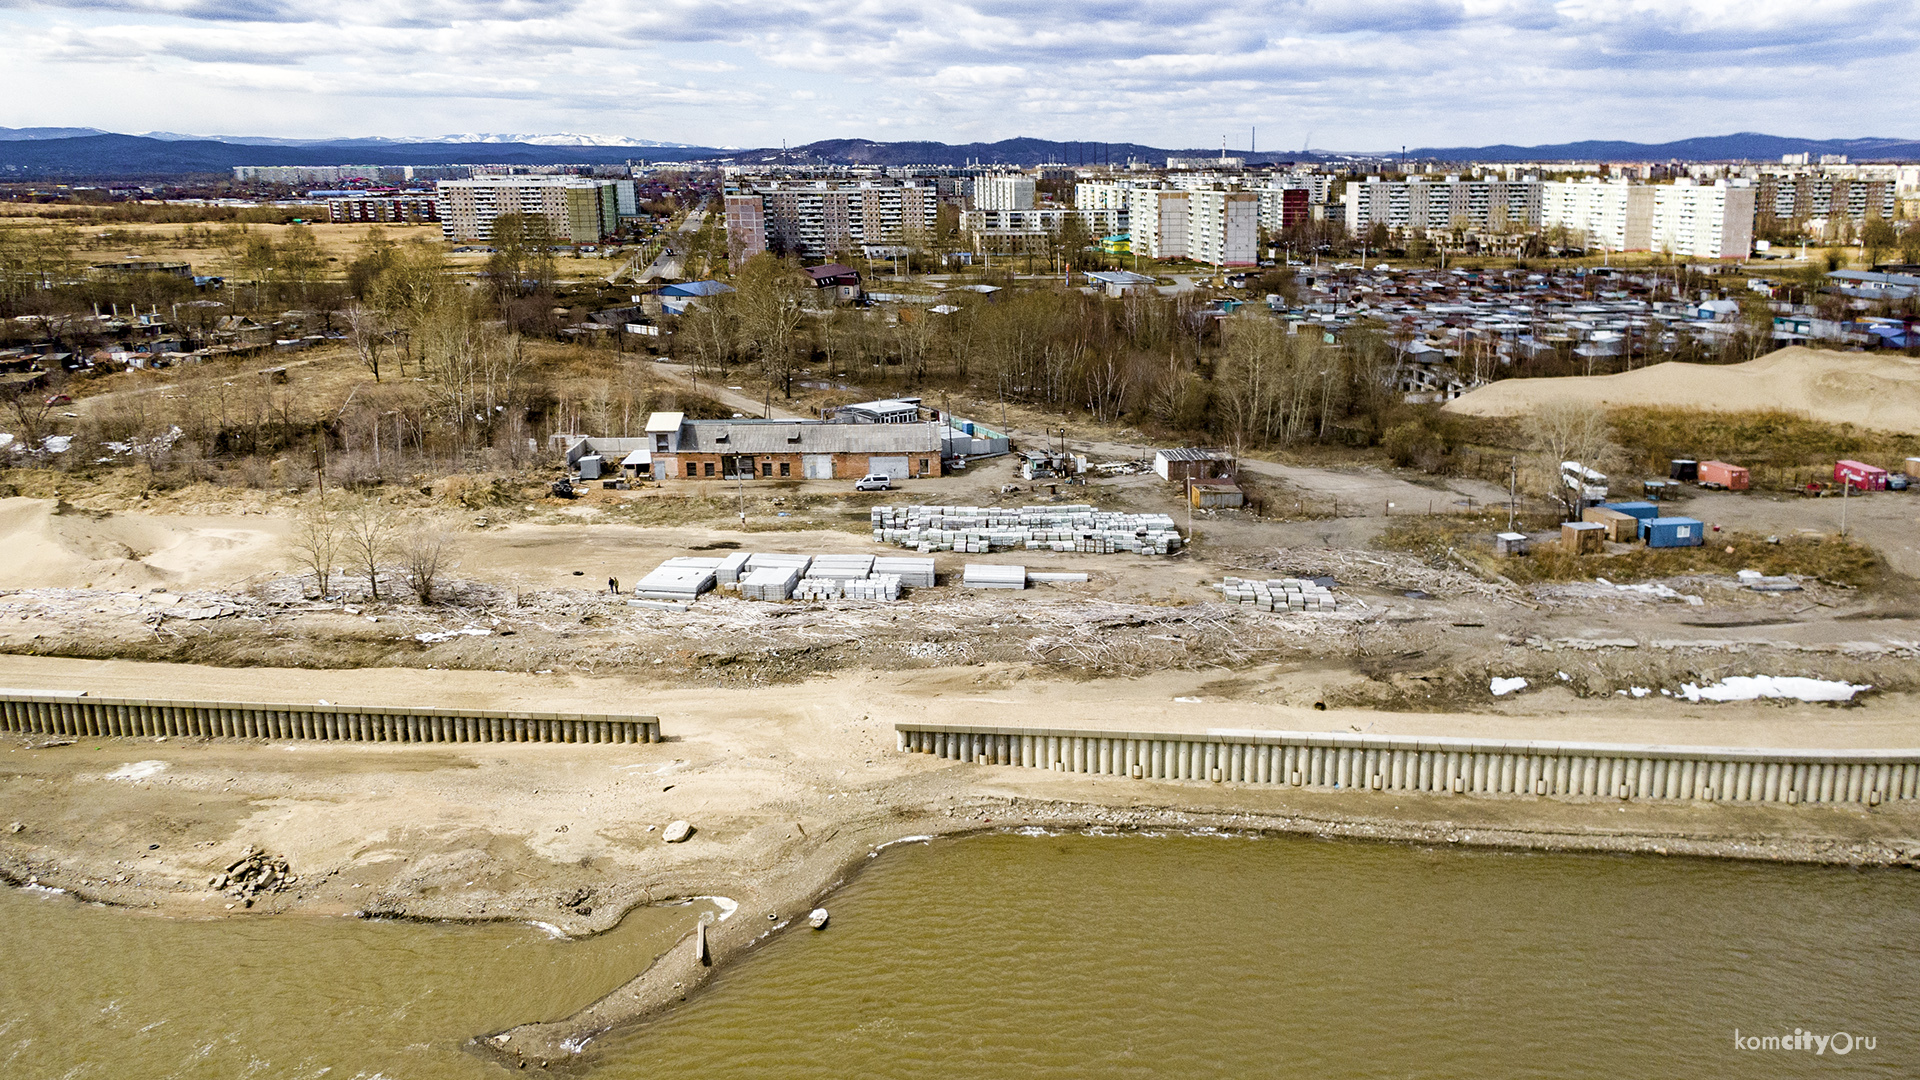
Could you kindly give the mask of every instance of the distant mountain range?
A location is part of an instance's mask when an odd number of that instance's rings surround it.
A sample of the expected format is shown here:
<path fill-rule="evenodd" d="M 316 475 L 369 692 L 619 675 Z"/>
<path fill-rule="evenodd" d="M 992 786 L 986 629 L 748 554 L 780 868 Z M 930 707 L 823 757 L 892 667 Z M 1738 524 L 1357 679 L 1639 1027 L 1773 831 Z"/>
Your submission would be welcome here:
<path fill-rule="evenodd" d="M 255 137 L 208 138 L 160 132 L 129 136 L 85 128 L 0 128 L 0 179 L 99 178 L 156 178 L 198 173 L 228 173 L 234 165 L 469 164 L 614 164 L 638 157 L 659 160 L 725 158 L 744 163 L 818 163 L 892 166 L 918 164 L 962 166 L 971 163 L 1029 166 L 1050 162 L 1079 165 L 1140 161 L 1161 165 L 1167 157 L 1209 158 L 1221 153 L 1216 149 L 1167 149 L 1132 143 L 1066 142 L 1026 138 L 957 145 L 926 141 L 885 142 L 859 139 L 824 140 L 796 147 L 748 149 L 709 147 L 601 135 L 464 134 L 417 141 L 382 138 L 296 140 Z M 1415 149 L 1405 152 L 1408 160 L 1473 161 L 1664 161 L 1777 161 L 1785 153 L 1845 154 L 1853 161 L 1920 160 L 1920 140 L 1881 138 L 1814 140 L 1741 133 L 1656 144 L 1592 141 L 1525 147 L 1508 145 Z M 1400 157 L 1396 152 L 1228 152 L 1256 163 Z"/>

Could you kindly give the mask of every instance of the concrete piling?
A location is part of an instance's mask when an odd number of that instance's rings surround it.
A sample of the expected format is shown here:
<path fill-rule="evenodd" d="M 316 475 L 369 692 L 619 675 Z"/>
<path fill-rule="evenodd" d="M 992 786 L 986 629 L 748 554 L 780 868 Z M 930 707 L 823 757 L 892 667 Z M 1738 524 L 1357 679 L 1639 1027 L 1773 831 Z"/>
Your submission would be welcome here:
<path fill-rule="evenodd" d="M 1291 786 L 1318 789 L 1508 796 L 1679 801 L 1692 800 L 1795 804 L 1807 802 L 1869 805 L 1920 798 L 1920 750 L 1824 751 L 1699 747 L 1624 747 L 1606 744 L 1529 742 L 1285 732 L 1190 734 L 1000 728 L 972 725 L 901 724 L 895 742 L 902 752 L 927 752 L 958 761 L 1127 778 Z M 616 717 L 587 726 L 584 741 L 622 741 Z M 656 739 L 657 722 L 644 717 L 635 738 Z"/>

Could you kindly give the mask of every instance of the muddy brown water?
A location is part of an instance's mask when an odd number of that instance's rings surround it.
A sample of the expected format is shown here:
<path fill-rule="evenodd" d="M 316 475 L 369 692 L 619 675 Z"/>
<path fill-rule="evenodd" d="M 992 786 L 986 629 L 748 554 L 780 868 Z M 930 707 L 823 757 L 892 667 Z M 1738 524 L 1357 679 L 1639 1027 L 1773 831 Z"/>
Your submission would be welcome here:
<path fill-rule="evenodd" d="M 1338 1077 L 1915 1076 L 1920 1067 L 1920 873 L 1663 858 L 1497 852 L 1268 837 L 984 836 L 895 846 L 832 899 L 829 930 L 781 934 L 665 1021 L 596 1042 L 591 1076 L 608 1080 L 645 1077 Z M 641 910 L 604 938 L 564 943 L 525 926 L 438 926 L 289 918 L 198 922 L 160 920 L 13 891 L 0 898 L 0 1073 L 8 1076 L 478 1078 L 507 1073 L 459 1049 L 469 1034 L 564 1013 L 629 976 L 698 909 Z M 1830 1038 L 1824 1049 L 1736 1048 L 1735 1037 L 1792 1036 L 1796 1029 Z"/>

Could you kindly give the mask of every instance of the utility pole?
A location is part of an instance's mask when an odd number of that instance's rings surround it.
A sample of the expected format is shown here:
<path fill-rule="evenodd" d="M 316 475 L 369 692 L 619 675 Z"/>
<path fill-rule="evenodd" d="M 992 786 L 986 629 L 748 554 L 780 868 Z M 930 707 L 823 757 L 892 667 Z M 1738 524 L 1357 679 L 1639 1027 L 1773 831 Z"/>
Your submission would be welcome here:
<path fill-rule="evenodd" d="M 1517 509 L 1517 456 L 1510 458 L 1510 495 L 1509 532 L 1514 531 Z"/>

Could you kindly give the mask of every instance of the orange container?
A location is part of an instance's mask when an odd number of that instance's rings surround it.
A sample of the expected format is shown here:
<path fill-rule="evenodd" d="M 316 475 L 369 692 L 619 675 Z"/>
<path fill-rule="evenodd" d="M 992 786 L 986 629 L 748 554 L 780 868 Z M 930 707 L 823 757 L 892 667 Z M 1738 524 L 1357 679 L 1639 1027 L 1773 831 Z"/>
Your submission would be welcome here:
<path fill-rule="evenodd" d="M 1715 460 L 1700 462 L 1698 466 L 1698 481 L 1702 486 L 1715 487 L 1731 490 L 1747 490 L 1750 485 L 1750 473 L 1746 468 Z"/>

